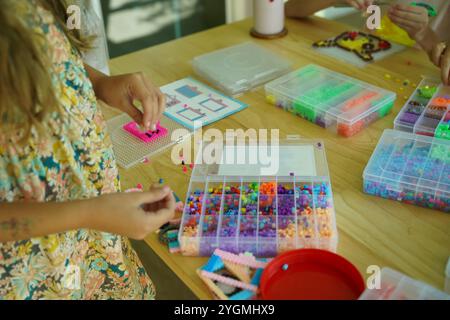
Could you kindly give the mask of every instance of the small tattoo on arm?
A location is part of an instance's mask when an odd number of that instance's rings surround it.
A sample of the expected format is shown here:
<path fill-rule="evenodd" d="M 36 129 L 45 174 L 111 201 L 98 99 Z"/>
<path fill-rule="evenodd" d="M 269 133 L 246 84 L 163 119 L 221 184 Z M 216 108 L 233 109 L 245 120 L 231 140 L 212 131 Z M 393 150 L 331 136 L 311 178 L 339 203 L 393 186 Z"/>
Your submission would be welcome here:
<path fill-rule="evenodd" d="M 31 221 L 27 219 L 19 219 L 13 218 L 4 221 L 0 221 L 0 231 L 5 232 L 9 232 L 12 237 L 15 238 L 19 236 L 19 235 L 23 235 L 27 236 L 31 233 L 30 232 Z"/>

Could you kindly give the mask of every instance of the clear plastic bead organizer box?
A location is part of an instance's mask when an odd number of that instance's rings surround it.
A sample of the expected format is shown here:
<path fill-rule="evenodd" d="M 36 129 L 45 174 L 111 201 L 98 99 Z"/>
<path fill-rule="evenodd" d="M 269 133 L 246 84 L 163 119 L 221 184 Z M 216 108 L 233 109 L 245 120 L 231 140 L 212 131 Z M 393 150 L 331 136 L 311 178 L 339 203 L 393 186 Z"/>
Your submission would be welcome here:
<path fill-rule="evenodd" d="M 222 49 L 196 57 L 192 63 L 195 73 L 210 82 L 222 91 L 229 95 L 234 96 L 244 93 L 268 82 L 290 71 L 291 69 L 291 62 L 275 53 L 263 47 L 250 42 L 246 42 L 238 45 Z"/>
<path fill-rule="evenodd" d="M 426 77 L 419 83 L 416 89 L 401 110 L 394 121 L 394 128 L 406 132 L 412 132 L 433 137 L 442 138 L 450 140 L 450 87 L 441 86 L 440 80 Z"/>
<path fill-rule="evenodd" d="M 445 139 L 437 139 L 432 137 L 388 129 L 383 134 L 364 172 L 364 191 L 368 194 L 427 208 L 450 212 L 450 141 Z"/>
<path fill-rule="evenodd" d="M 304 67 L 266 84 L 265 89 L 267 101 L 272 104 L 340 135 L 348 138 L 358 133 L 375 121 L 389 114 L 396 99 L 395 93 L 316 65 L 311 64 Z"/>
<path fill-rule="evenodd" d="M 338 239 L 330 178 L 323 142 L 318 140 L 298 139 L 279 140 L 278 148 L 269 152 L 272 162 L 278 164 L 275 169 L 267 171 L 263 170 L 268 162 L 259 160 L 252 162 L 248 156 L 257 152 L 258 146 L 236 144 L 219 149 L 219 164 L 199 164 L 199 158 L 203 152 L 198 152 L 196 164 L 193 171 L 186 199 L 179 236 L 179 240 L 182 254 L 190 256 L 209 256 L 218 248 L 234 253 L 249 252 L 261 257 L 272 257 L 281 252 L 298 248 L 319 248 L 332 251 L 336 250 Z M 246 159 L 241 162 L 237 162 L 238 155 Z M 203 146 L 202 150 L 206 150 L 207 146 Z M 229 162 L 230 158 L 237 160 Z"/>

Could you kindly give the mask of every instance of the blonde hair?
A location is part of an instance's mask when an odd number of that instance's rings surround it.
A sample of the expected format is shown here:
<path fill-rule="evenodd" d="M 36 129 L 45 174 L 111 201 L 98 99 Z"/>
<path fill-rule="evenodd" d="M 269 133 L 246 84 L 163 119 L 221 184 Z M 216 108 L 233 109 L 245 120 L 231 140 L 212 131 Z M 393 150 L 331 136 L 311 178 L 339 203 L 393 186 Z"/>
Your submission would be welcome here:
<path fill-rule="evenodd" d="M 0 134 L 7 134 L 10 129 L 23 129 L 23 138 L 28 136 L 34 126 L 37 133 L 44 133 L 43 124 L 46 118 L 51 112 L 59 109 L 59 102 L 52 81 L 52 69 L 51 52 L 45 49 L 46 39 L 31 29 L 26 27 L 23 21 L 18 18 L 15 9 L 18 0 L 7 0 L 2 2 L 0 9 Z M 89 49 L 90 40 L 83 38 L 79 30 L 68 30 L 65 22 L 67 19 L 66 8 L 75 1 L 61 0 L 43 0 L 39 2 L 54 15 L 55 21 L 63 30 L 72 45 L 80 52 Z"/>

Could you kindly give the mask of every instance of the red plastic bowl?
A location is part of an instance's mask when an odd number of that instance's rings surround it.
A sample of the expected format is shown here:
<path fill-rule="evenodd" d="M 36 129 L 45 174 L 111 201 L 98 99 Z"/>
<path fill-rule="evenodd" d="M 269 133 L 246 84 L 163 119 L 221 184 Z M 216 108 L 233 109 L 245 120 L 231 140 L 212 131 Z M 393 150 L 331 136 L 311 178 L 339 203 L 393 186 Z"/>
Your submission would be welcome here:
<path fill-rule="evenodd" d="M 313 249 L 300 249 L 287 252 L 277 257 L 270 262 L 264 270 L 260 284 L 260 288 L 261 298 L 265 300 L 355 300 L 361 295 L 365 288 L 364 282 L 363 278 L 359 272 L 349 261 L 338 255 L 328 251 Z"/>

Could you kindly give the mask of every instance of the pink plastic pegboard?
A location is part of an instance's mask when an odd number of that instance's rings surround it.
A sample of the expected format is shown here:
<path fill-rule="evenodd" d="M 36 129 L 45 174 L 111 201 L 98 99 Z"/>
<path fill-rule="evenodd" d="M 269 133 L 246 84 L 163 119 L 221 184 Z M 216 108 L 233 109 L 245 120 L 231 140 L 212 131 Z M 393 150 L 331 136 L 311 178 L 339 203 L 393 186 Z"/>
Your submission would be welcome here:
<path fill-rule="evenodd" d="M 141 130 L 136 122 L 131 122 L 123 126 L 123 129 L 139 139 L 144 142 L 148 143 L 153 141 L 159 138 L 166 136 L 168 132 L 167 129 L 161 126 L 159 122 L 157 125 L 157 129 L 154 131 L 147 131 L 145 132 Z"/>

